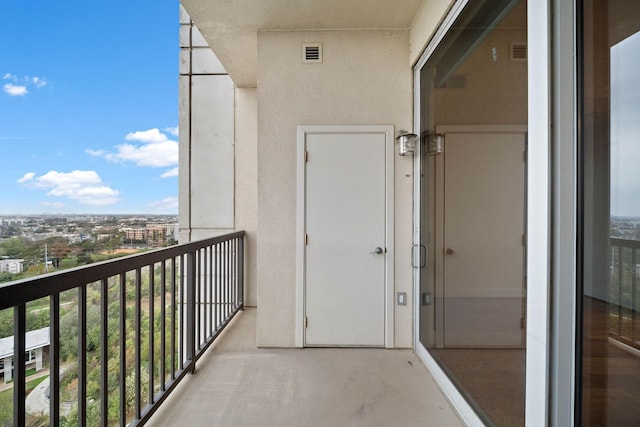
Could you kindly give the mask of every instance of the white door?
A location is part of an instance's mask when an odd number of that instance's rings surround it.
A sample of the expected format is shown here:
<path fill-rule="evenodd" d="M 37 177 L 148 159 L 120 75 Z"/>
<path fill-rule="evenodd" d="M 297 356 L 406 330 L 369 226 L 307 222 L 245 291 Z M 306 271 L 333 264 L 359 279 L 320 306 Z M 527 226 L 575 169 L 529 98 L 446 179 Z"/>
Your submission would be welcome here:
<path fill-rule="evenodd" d="M 525 133 L 447 133 L 445 137 L 444 174 L 444 236 L 443 240 L 444 286 L 444 347 L 521 347 L 524 342 L 523 326 L 524 322 L 524 263 Z"/>
<path fill-rule="evenodd" d="M 387 135 L 383 133 L 338 133 L 307 134 L 305 143 L 308 156 L 305 165 L 305 222 L 306 226 L 305 263 L 305 313 L 306 319 L 305 346 L 385 346 L 385 310 L 386 210 L 386 169 Z"/>

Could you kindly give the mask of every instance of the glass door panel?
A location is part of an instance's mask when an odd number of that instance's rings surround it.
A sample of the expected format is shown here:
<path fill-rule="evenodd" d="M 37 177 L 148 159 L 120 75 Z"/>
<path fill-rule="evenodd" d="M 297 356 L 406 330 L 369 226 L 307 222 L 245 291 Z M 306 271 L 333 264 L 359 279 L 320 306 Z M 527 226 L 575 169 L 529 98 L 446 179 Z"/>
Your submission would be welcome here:
<path fill-rule="evenodd" d="M 494 0 L 483 2 L 471 2 L 462 12 L 420 71 L 421 175 L 421 243 L 427 247 L 427 262 L 420 275 L 419 316 L 419 340 L 444 370 L 468 401 L 489 424 L 509 426 L 524 425 L 525 337 L 525 235 L 527 95 L 526 1 Z M 436 141 L 440 141 L 443 148 L 439 150 Z"/>
<path fill-rule="evenodd" d="M 581 313 L 580 323 L 578 393 L 576 417 L 581 425 L 640 425 L 640 287 L 640 108 L 640 2 L 617 0 L 586 0 L 581 3 L 582 32 L 581 39 L 582 104 L 581 109 L 580 159 L 581 175 L 579 268 Z"/>

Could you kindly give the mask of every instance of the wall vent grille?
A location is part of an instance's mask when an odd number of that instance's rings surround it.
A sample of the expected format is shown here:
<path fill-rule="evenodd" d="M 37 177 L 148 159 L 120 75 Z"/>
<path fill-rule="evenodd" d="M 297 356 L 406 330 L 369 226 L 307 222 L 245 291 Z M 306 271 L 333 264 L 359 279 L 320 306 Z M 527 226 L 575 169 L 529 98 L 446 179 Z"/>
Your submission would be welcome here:
<path fill-rule="evenodd" d="M 303 46 L 303 63 L 322 63 L 322 43 L 304 43 Z"/>
<path fill-rule="evenodd" d="M 510 61 L 527 61 L 527 42 L 511 42 L 510 47 Z"/>

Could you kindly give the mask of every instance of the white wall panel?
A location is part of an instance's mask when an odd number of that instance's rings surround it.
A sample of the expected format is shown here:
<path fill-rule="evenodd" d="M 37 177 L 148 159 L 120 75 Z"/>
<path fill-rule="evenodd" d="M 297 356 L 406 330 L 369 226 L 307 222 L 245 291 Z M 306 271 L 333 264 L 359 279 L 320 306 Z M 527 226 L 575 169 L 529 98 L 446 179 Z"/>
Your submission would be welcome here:
<path fill-rule="evenodd" d="M 234 87 L 230 78 L 225 75 L 219 76 L 192 76 L 191 91 L 191 189 L 190 196 L 192 200 L 191 228 L 234 228 L 234 175 L 233 168 L 234 148 L 233 144 L 234 134 Z"/>

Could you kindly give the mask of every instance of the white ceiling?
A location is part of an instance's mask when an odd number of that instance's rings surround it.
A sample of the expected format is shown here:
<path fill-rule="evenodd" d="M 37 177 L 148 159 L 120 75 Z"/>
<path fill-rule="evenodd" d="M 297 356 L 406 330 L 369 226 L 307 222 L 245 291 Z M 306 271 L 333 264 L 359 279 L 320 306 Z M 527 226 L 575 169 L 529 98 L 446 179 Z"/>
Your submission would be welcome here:
<path fill-rule="evenodd" d="M 256 81 L 257 32 L 272 30 L 321 30 L 344 29 L 409 29 L 423 0 L 181 0 L 183 5 L 237 85 L 241 87 L 255 87 Z"/>

